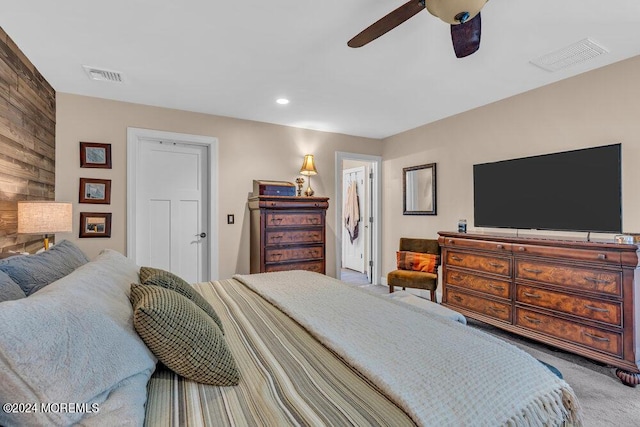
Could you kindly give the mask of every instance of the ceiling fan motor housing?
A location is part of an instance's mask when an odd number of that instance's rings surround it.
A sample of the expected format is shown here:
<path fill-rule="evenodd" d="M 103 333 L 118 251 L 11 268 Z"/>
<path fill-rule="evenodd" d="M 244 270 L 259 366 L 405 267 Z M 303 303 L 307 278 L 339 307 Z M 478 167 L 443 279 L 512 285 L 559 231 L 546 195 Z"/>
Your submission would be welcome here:
<path fill-rule="evenodd" d="M 488 0 L 426 0 L 426 8 L 430 13 L 445 22 L 454 25 L 464 23 L 460 18 L 464 16 L 466 18 L 465 21 L 473 18 L 477 15 L 486 3 Z M 463 13 L 468 13 L 468 16 Z"/>

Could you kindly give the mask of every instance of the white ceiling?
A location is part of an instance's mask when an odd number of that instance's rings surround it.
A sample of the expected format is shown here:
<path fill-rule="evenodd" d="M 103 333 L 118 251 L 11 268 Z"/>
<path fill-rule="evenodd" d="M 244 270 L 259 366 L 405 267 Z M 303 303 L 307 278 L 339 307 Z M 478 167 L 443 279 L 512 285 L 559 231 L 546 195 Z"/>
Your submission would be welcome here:
<path fill-rule="evenodd" d="M 373 22 L 403 4 L 406 0 L 119 0 L 97 3 L 84 0 L 0 0 L 0 25 L 57 91 L 374 138 L 382 138 L 640 54 L 640 0 L 490 0 L 482 11 L 482 40 L 479 52 L 464 59 L 455 59 L 448 25 L 424 11 L 367 46 L 357 49 L 347 48 L 347 41 Z M 608 49 L 610 53 L 552 74 L 530 64 L 530 60 L 588 37 Z M 122 72 L 126 80 L 124 84 L 90 81 L 81 66 L 86 65 Z M 280 96 L 292 100 L 284 107 L 274 102 Z"/>

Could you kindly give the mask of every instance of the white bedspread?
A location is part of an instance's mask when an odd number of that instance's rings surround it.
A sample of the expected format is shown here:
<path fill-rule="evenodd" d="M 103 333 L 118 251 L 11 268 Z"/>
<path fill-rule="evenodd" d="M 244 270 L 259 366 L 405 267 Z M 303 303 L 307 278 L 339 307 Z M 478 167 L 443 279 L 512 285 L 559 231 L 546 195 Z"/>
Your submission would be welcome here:
<path fill-rule="evenodd" d="M 387 299 L 358 290 L 330 277 L 303 271 L 291 271 L 250 275 L 233 276 L 267 299 L 311 332 L 318 339 L 375 383 L 419 424 L 425 426 L 498 426 L 502 425 L 543 426 L 560 426 L 566 421 L 575 425 L 581 425 L 578 402 L 570 386 L 528 354 L 508 343 L 444 317 L 416 311 L 400 304 L 393 304 Z"/>

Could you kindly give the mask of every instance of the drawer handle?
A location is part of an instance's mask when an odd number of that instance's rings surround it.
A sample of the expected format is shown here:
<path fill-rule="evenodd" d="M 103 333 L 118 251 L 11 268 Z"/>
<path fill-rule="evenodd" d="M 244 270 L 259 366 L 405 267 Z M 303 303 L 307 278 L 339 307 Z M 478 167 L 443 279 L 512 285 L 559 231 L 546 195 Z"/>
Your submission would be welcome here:
<path fill-rule="evenodd" d="M 313 224 L 315 224 L 313 225 L 320 223 L 319 218 L 309 218 L 309 221 Z"/>
<path fill-rule="evenodd" d="M 542 273 L 543 271 L 544 270 L 534 269 L 523 268 L 524 271 L 536 274 Z"/>
<path fill-rule="evenodd" d="M 609 312 L 609 310 L 604 308 L 595 307 L 590 305 L 585 305 L 584 307 L 590 310 L 598 312 L 607 313 Z"/>
<path fill-rule="evenodd" d="M 541 320 L 530 317 L 526 315 L 525 314 L 524 319 L 531 323 L 536 324 L 540 324 L 541 322 Z"/>
<path fill-rule="evenodd" d="M 506 310 L 502 308 L 498 308 L 491 306 L 490 306 L 487 308 L 491 311 L 498 313 L 504 313 Z"/>
<path fill-rule="evenodd" d="M 281 234 L 282 235 L 275 235 L 271 237 L 275 240 L 279 240 L 283 238 L 285 236 Z"/>
<path fill-rule="evenodd" d="M 598 253 L 597 258 L 601 260 L 605 260 L 606 259 L 606 255 L 604 254 L 599 254 Z"/>
<path fill-rule="evenodd" d="M 282 222 L 283 218 L 279 217 L 272 217 L 272 222 L 279 224 Z"/>
<path fill-rule="evenodd" d="M 503 264 L 491 262 L 490 264 L 489 262 L 489 265 L 496 268 L 503 267 Z"/>
<path fill-rule="evenodd" d="M 454 244 L 455 243 L 453 239 L 449 239 L 448 242 L 450 244 Z"/>
<path fill-rule="evenodd" d="M 272 257 L 276 257 L 280 258 L 284 255 L 281 253 L 272 253 L 271 255 Z"/>
<path fill-rule="evenodd" d="M 521 247 L 518 248 L 519 251 L 525 251 L 526 249 L 526 248 L 521 246 Z"/>
<path fill-rule="evenodd" d="M 489 283 L 486 285 L 490 288 L 494 289 L 498 291 L 503 291 L 505 287 L 491 283 Z"/>
<path fill-rule="evenodd" d="M 526 292 L 523 292 L 524 295 L 531 298 L 539 299 L 542 297 L 539 295 Z"/>
<path fill-rule="evenodd" d="M 611 283 L 611 282 L 607 280 L 590 277 L 585 277 L 585 280 L 591 282 L 599 284 L 606 284 Z"/>
<path fill-rule="evenodd" d="M 463 261 L 463 258 L 458 257 L 454 255 L 450 257 L 452 258 L 450 259 L 452 259 L 456 261 Z"/>
<path fill-rule="evenodd" d="M 459 296 L 455 295 L 451 297 L 458 302 L 462 302 L 463 300 L 464 299 Z"/>
<path fill-rule="evenodd" d="M 498 249 L 503 249 L 503 245 L 499 244 L 495 247 Z"/>
<path fill-rule="evenodd" d="M 464 278 L 458 274 L 454 274 L 450 276 L 451 279 L 455 281 L 460 281 Z"/>
<path fill-rule="evenodd" d="M 585 332 L 583 332 L 586 336 L 594 340 L 601 342 L 609 342 L 610 340 L 610 339 L 606 337 L 602 337 Z"/>

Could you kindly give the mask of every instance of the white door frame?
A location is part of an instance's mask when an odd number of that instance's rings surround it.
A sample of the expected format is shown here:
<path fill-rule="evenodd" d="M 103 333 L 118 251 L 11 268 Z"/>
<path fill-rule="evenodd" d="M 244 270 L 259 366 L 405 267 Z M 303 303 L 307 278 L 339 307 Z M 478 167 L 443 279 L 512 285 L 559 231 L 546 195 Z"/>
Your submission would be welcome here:
<path fill-rule="evenodd" d="M 136 212 L 135 205 L 137 184 L 136 180 L 138 164 L 140 160 L 139 152 L 140 140 L 154 140 L 208 146 L 208 150 L 209 202 L 209 216 L 206 220 L 208 225 L 209 236 L 206 240 L 209 252 L 209 267 L 210 280 L 218 279 L 219 269 L 218 239 L 219 233 L 218 226 L 219 222 L 218 201 L 218 139 L 213 137 L 169 132 L 147 129 L 128 127 L 127 132 L 127 257 L 136 262 Z"/>
<path fill-rule="evenodd" d="M 336 227 L 341 229 L 343 213 L 342 180 L 343 160 L 354 160 L 367 162 L 371 162 L 371 172 L 373 173 L 371 209 L 373 220 L 371 224 L 371 244 L 372 248 L 370 258 L 373 262 L 372 276 L 371 280 L 373 284 L 381 284 L 382 239 L 381 220 L 382 209 L 381 205 L 382 195 L 381 179 L 382 165 L 382 157 L 380 156 L 343 152 L 337 151 L 335 155 L 335 196 L 336 216 L 335 221 Z M 342 242 L 342 232 L 336 232 L 336 277 L 341 278 Z"/>

